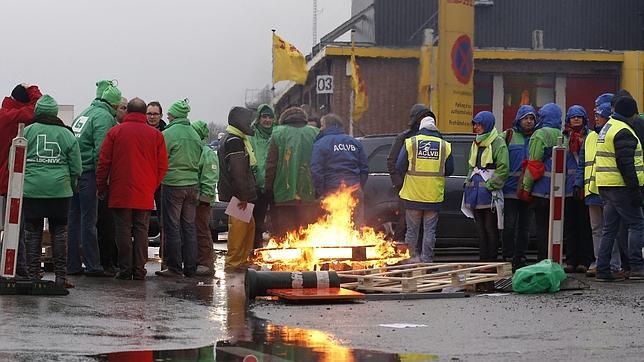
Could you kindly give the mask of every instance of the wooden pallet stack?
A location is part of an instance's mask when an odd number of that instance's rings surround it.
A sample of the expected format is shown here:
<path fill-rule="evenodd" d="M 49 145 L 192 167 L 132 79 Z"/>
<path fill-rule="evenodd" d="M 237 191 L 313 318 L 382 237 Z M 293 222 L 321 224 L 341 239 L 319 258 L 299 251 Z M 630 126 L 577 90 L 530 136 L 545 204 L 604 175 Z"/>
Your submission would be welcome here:
<path fill-rule="evenodd" d="M 470 263 L 419 263 L 378 268 L 337 272 L 342 282 L 341 287 L 366 292 L 405 293 L 412 293 L 438 291 L 448 287 L 461 287 L 473 289 L 478 284 L 486 283 L 512 277 L 511 263 L 493 262 Z"/>

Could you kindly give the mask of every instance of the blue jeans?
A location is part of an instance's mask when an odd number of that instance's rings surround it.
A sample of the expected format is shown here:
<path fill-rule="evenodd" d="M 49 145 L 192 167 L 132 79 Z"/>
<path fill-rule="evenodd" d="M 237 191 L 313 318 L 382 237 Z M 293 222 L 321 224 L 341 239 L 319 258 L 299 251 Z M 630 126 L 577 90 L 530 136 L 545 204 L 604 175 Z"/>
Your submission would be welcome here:
<path fill-rule="evenodd" d="M 191 186 L 171 186 L 163 185 L 163 205 L 162 210 L 163 214 L 164 236 L 164 260 L 168 269 L 178 273 L 183 272 L 186 276 L 190 276 L 194 275 L 196 271 L 197 243 L 195 223 L 196 208 L 198 197 L 198 189 L 197 185 Z"/>
<path fill-rule="evenodd" d="M 600 195 L 605 204 L 604 207 L 604 223 L 601 241 L 597 263 L 597 275 L 607 276 L 610 272 L 610 264 L 613 248 L 620 223 L 621 222 L 628 226 L 628 254 L 631 271 L 640 273 L 644 271 L 644 261 L 642 257 L 642 249 L 644 242 L 644 215 L 641 207 L 631 206 L 631 200 L 630 191 L 624 187 L 617 187 L 613 188 L 600 188 Z"/>
<path fill-rule="evenodd" d="M 419 236 L 421 221 L 423 224 L 423 231 L 422 246 L 420 258 L 421 262 L 429 263 L 433 261 L 434 249 L 436 238 L 436 228 L 438 220 L 438 212 L 435 210 L 406 209 L 405 212 L 407 228 L 405 238 L 405 242 L 407 243 L 411 258 L 418 258 L 417 251 L 418 236 Z"/>
<path fill-rule="evenodd" d="M 95 170 L 90 170 L 82 173 L 79 179 L 79 191 L 73 195 L 70 206 L 68 225 L 68 251 L 67 274 L 76 273 L 82 271 L 81 256 L 82 253 L 82 262 L 85 266 L 85 271 L 92 273 L 102 272 L 103 268 L 100 262 L 100 256 L 97 238 L 97 205 L 98 207 Z"/>

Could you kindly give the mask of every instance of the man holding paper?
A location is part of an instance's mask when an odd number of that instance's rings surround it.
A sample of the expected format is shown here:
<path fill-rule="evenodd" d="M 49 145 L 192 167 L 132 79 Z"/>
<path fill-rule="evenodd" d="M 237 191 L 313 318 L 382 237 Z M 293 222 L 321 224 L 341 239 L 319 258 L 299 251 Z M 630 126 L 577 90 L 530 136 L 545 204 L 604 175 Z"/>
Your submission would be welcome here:
<path fill-rule="evenodd" d="M 252 111 L 242 107 L 234 107 L 229 111 L 228 124 L 225 135 L 221 139 L 218 153 L 220 168 L 220 175 L 218 183 L 219 200 L 230 202 L 229 207 L 226 212 L 229 216 L 228 227 L 228 250 L 225 262 L 225 271 L 231 271 L 243 269 L 248 265 L 248 256 L 253 247 L 255 228 L 255 221 L 252 215 L 253 203 L 256 199 L 255 179 L 252 169 L 258 165 L 248 136 L 252 136 L 254 132 L 250 126 L 254 115 Z"/>

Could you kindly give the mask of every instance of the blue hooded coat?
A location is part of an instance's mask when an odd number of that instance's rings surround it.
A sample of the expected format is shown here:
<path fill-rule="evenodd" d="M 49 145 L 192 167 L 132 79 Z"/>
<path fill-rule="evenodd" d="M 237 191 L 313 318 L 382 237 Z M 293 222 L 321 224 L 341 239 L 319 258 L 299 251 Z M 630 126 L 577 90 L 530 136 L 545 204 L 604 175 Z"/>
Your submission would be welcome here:
<path fill-rule="evenodd" d="M 468 174 L 465 185 L 464 192 L 464 203 L 467 207 L 479 209 L 486 208 L 492 208 L 492 191 L 500 190 L 503 186 L 506 179 L 507 179 L 509 166 L 507 146 L 501 134 L 494 130 L 495 122 L 495 118 L 491 112 L 485 111 L 477 113 L 472 122 L 483 126 L 484 133 L 476 138 L 480 140 L 477 148 L 475 143 L 471 149 L 476 151 L 475 162 L 474 166 L 468 162 Z M 494 170 L 494 175 L 486 182 L 480 174 L 472 174 L 475 167 L 482 170 Z M 482 160 L 483 154 L 487 147 L 491 148 L 492 163 L 486 163 Z M 473 155 L 470 154 L 470 159 L 474 161 Z M 489 138 L 494 136 L 494 140 Z"/>
<path fill-rule="evenodd" d="M 531 161 L 541 161 L 544 165 L 544 175 L 535 182 L 530 172 L 525 172 L 522 188 L 537 197 L 545 198 L 549 198 L 551 177 L 550 175 L 552 163 L 552 147 L 556 146 L 558 137 L 562 135 L 561 129 L 562 121 L 562 112 L 560 107 L 556 104 L 552 103 L 547 103 L 539 110 L 538 117 L 539 120 L 531 137 L 528 145 L 529 151 L 528 159 Z"/>
<path fill-rule="evenodd" d="M 566 163 L 567 176 L 566 179 L 566 196 L 571 196 L 575 185 L 576 185 L 576 176 L 578 164 L 582 164 L 582 168 L 584 163 L 583 154 L 583 148 L 580 149 L 578 154 L 573 153 L 569 148 L 570 137 L 568 132 L 564 129 L 563 136 L 564 134 L 564 146 L 568 148 Z M 587 114 L 584 108 L 579 105 L 573 105 L 568 110 L 565 121 L 566 128 L 570 126 L 570 119 L 573 117 L 579 117 L 583 118 L 583 129 L 582 133 L 584 140 L 582 140 L 582 146 L 589 132 L 589 122 Z"/>
<path fill-rule="evenodd" d="M 337 127 L 328 127 L 320 132 L 313 146 L 311 162 L 311 170 L 313 183 L 316 193 L 321 196 L 338 189 L 343 181 L 348 187 L 357 184 L 363 185 L 367 180 L 369 171 L 367 158 L 362 145 L 358 140 L 346 134 L 343 128 Z"/>
<path fill-rule="evenodd" d="M 520 120 L 525 117 L 531 114 L 537 119 L 537 111 L 530 105 L 522 105 L 518 110 L 512 125 L 512 136 L 508 143 L 509 161 L 509 176 L 505 183 L 503 190 L 505 198 L 517 198 L 518 181 L 522 170 L 522 162 L 528 158 L 528 146 L 531 134 L 526 136 L 520 126 Z M 506 139 L 509 129 L 504 132 L 504 139 Z"/>

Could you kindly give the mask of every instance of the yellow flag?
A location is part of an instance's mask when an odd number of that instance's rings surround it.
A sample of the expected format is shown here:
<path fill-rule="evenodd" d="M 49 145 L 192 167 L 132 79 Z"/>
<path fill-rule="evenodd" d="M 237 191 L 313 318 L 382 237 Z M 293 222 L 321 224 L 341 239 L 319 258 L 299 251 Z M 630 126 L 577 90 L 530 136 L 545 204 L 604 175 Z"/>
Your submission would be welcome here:
<path fill-rule="evenodd" d="M 298 84 L 305 84 L 308 73 L 306 61 L 302 53 L 294 46 L 273 33 L 273 47 L 273 83 L 284 80 L 291 80 Z"/>
<path fill-rule="evenodd" d="M 355 50 L 353 46 L 352 47 L 350 64 L 351 68 L 351 86 L 353 90 L 354 94 L 354 98 L 352 114 L 352 120 L 355 122 L 359 121 L 364 113 L 368 108 L 368 99 L 366 91 L 365 83 L 361 76 L 359 65 L 357 64 L 355 56 Z"/>
<path fill-rule="evenodd" d="M 426 45 L 421 47 L 421 51 L 419 61 L 419 74 L 418 91 L 418 95 L 417 102 L 421 104 L 429 105 L 430 103 L 429 95 L 430 83 L 430 64 L 431 60 L 430 57 L 431 55 L 429 46 Z"/>

